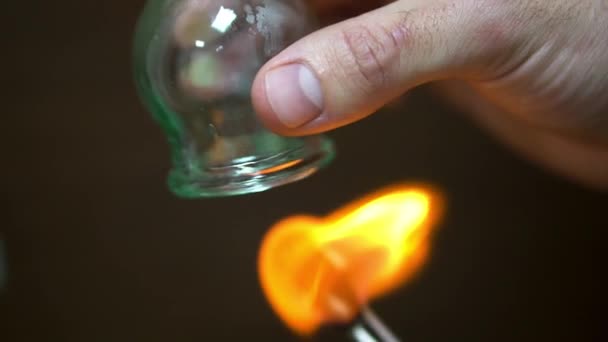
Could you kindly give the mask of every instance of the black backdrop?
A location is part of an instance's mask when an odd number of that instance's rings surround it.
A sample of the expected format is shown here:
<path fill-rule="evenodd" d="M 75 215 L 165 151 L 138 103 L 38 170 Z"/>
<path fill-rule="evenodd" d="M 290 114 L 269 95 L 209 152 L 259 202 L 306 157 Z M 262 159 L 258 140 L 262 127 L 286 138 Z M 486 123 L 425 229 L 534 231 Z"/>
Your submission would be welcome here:
<path fill-rule="evenodd" d="M 446 191 L 450 206 L 435 243 L 432 258 L 423 274 L 403 290 L 373 304 L 376 309 L 406 341 L 487 341 L 590 340 L 597 338 L 604 318 L 593 311 L 604 306 L 603 260 L 608 197 L 559 179 L 512 154 L 453 110 L 424 91 L 416 91 L 405 106 L 386 110 L 363 122 L 332 133 L 340 149 L 338 159 L 328 170 L 306 181 L 263 194 L 210 201 L 185 201 L 174 198 L 164 186 L 169 160 L 165 139 L 138 101 L 131 82 L 130 55 L 132 30 L 144 1 L 13 1 L 3 4 L 2 101 L 0 234 L 6 241 L 9 269 L 8 289 L 0 296 L 0 341 L 288 341 L 294 339 L 268 308 L 259 287 L 255 271 L 256 250 L 265 230 L 279 218 L 297 212 L 323 214 L 361 194 L 396 181 L 419 180 L 432 182 Z"/>

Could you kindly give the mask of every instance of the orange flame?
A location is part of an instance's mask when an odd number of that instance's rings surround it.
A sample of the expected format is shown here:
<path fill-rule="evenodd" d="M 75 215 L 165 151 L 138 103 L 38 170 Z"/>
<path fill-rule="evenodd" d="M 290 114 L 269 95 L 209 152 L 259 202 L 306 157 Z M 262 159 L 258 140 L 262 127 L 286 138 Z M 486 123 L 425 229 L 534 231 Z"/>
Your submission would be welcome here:
<path fill-rule="evenodd" d="M 306 216 L 294 216 L 281 221 L 270 230 L 263 241 L 259 257 L 259 274 L 262 287 L 272 307 L 288 326 L 298 333 L 304 335 L 312 334 L 321 324 L 333 322 L 348 322 L 371 300 L 390 292 L 410 279 L 421 267 L 427 257 L 431 230 L 440 214 L 442 204 L 439 194 L 427 187 L 400 185 L 387 188 L 348 205 L 325 218 Z"/>

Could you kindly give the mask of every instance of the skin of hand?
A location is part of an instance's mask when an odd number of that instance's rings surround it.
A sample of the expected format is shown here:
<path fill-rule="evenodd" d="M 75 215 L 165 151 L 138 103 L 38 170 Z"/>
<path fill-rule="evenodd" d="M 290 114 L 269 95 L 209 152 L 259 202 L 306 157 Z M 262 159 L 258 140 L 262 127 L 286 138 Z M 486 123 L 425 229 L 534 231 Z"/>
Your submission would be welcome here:
<path fill-rule="evenodd" d="M 532 160 L 585 185 L 608 190 L 608 0 L 413 0 L 387 1 L 310 0 L 318 12 L 333 23 L 293 44 L 266 64 L 257 75 L 252 91 L 253 102 L 260 118 L 272 131 L 289 136 L 314 134 L 334 129 L 364 118 L 413 88 L 426 83 L 433 83 L 439 91 L 456 105 L 461 106 L 476 120 L 500 139 Z"/>

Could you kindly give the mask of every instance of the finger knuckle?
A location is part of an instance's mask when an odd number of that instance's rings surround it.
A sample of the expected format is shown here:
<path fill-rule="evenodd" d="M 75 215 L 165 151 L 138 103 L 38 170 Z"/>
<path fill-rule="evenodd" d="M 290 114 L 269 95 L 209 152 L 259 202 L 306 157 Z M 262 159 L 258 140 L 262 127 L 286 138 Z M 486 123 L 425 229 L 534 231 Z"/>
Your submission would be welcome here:
<path fill-rule="evenodd" d="M 341 36 L 343 56 L 339 56 L 339 59 L 343 61 L 344 72 L 352 79 L 359 80 L 358 84 L 365 89 L 371 91 L 388 86 L 392 76 L 398 67 L 400 51 L 403 45 L 403 36 L 400 31 L 380 25 L 373 27 L 366 25 L 359 24 L 348 27 L 341 31 Z"/>

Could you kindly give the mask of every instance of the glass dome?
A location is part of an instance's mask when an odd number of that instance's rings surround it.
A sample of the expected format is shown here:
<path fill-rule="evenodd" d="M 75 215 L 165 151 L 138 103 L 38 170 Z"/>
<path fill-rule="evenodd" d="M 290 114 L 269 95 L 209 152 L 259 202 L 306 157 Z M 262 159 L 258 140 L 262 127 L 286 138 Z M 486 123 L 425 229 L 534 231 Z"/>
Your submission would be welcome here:
<path fill-rule="evenodd" d="M 330 162 L 334 154 L 333 144 L 325 136 L 289 137 L 279 136 L 266 129 L 257 118 L 251 102 L 251 86 L 258 71 L 267 61 L 289 45 L 315 28 L 315 22 L 302 1 L 298 0 L 149 0 L 137 27 L 135 46 L 135 64 L 136 82 L 142 99 L 167 136 L 171 146 L 173 168 L 169 176 L 169 186 L 177 196 L 189 198 L 229 196 L 263 191 L 308 177 Z"/>

